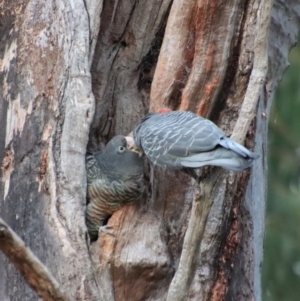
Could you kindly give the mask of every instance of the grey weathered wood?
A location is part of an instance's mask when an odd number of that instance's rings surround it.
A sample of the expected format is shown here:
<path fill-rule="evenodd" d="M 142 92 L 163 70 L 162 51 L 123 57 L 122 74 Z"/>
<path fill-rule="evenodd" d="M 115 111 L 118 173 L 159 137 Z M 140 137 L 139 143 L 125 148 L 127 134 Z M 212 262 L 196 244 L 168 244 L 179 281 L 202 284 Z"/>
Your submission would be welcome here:
<path fill-rule="evenodd" d="M 2 19 L 5 25 L 1 35 L 1 63 L 2 67 L 1 80 L 3 89 L 1 95 L 2 130 L 1 135 L 1 161 L 6 156 L 7 162 L 4 171 L 5 175 L 1 191 L 1 215 L 22 238 L 26 243 L 48 268 L 65 290 L 75 299 L 99 300 L 99 294 L 88 253 L 84 218 L 86 182 L 84 160 L 90 124 L 93 116 L 94 100 L 91 88 L 91 83 L 89 54 L 94 53 L 90 43 L 91 37 L 97 36 L 99 22 L 95 21 L 89 23 L 88 13 L 83 1 L 3 1 L 2 6 Z M 36 296 L 27 286 L 22 278 L 6 260 L 1 256 L 1 268 L 4 279 L 0 290 L 1 300 L 36 300 Z M 89 8 L 93 8 L 92 18 L 100 17 L 101 1 L 89 1 Z"/>

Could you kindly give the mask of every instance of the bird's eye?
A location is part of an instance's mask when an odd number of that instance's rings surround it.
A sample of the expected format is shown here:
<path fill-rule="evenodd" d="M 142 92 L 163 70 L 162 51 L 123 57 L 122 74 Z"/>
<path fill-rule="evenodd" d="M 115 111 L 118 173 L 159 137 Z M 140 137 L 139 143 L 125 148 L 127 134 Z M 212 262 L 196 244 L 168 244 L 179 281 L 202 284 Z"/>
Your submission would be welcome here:
<path fill-rule="evenodd" d="M 123 146 L 119 146 L 118 151 L 120 153 L 122 153 L 127 149 Z"/>

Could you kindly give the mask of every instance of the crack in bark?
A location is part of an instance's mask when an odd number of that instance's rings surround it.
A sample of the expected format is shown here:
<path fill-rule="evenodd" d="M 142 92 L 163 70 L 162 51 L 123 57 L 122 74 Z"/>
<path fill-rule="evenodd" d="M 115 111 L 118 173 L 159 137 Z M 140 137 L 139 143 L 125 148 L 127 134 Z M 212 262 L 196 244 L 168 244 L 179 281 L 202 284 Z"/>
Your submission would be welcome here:
<path fill-rule="evenodd" d="M 239 22 L 241 24 L 238 26 L 240 30 L 238 35 L 236 44 L 231 51 L 230 60 L 228 63 L 227 69 L 225 73 L 226 75 L 223 82 L 222 87 L 216 97 L 216 101 L 209 114 L 208 118 L 216 123 L 222 110 L 223 110 L 226 104 L 226 101 L 231 92 L 233 82 L 238 72 L 238 68 L 239 62 L 241 45 L 243 40 L 243 35 L 244 25 L 246 21 L 246 14 L 243 15 Z M 247 10 L 250 0 L 245 0 L 244 7 L 240 10 L 243 12 Z M 247 86 L 247 82 L 245 85 Z M 250 69 L 249 72 L 250 74 Z M 249 74 L 248 79 L 249 79 Z"/>
<path fill-rule="evenodd" d="M 236 141 L 240 143 L 244 141 L 247 132 L 256 112 L 256 108 L 259 98 L 259 94 L 262 87 L 266 84 L 266 80 L 268 69 L 268 55 L 267 51 L 268 41 L 268 34 L 271 16 L 271 11 L 273 4 L 273 0 L 261 2 L 258 12 L 259 16 L 257 26 L 257 33 L 255 41 L 254 54 L 254 59 L 253 68 L 250 77 L 245 97 L 243 101 L 239 116 L 233 131 L 231 138 Z"/>
<path fill-rule="evenodd" d="M 220 301 L 224 300 L 228 291 L 228 286 L 230 282 L 230 272 L 234 267 L 234 261 L 239 248 L 242 234 L 241 229 L 240 219 L 241 203 L 244 197 L 245 193 L 245 189 L 241 189 L 235 192 L 231 206 L 231 210 L 228 219 L 229 222 L 227 226 L 225 238 L 220 250 L 216 271 L 216 278 L 213 286 L 211 290 L 211 297 L 210 297 L 212 301 Z M 245 188 L 249 179 L 250 172 L 244 172 L 237 181 L 237 187 Z"/>
<path fill-rule="evenodd" d="M 201 183 L 198 191 L 195 195 L 192 206 L 191 215 L 189 219 L 188 226 L 184 239 L 182 251 L 178 268 L 173 278 L 168 291 L 167 301 L 185 301 L 189 293 L 190 284 L 195 271 L 195 261 L 198 255 L 207 220 L 213 200 L 213 184 L 217 182 L 219 183 L 218 187 L 224 186 L 220 184 L 222 183 L 226 174 L 223 170 L 218 173 L 213 173 Z"/>

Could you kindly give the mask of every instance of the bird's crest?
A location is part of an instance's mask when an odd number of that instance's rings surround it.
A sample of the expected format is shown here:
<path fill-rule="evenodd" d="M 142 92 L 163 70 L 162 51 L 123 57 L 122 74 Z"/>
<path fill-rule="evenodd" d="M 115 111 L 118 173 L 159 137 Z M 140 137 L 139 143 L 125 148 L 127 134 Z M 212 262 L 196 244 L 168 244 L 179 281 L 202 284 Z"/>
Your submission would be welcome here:
<path fill-rule="evenodd" d="M 169 113 L 173 111 L 169 108 L 167 107 L 162 107 L 158 109 L 157 112 L 158 113 L 160 114 L 165 113 Z"/>

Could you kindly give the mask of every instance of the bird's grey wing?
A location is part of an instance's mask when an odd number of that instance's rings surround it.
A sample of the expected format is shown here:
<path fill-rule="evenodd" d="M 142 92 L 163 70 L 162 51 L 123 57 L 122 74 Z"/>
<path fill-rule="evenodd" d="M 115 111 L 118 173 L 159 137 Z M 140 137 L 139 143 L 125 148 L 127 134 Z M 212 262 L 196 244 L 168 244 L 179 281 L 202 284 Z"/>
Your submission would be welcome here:
<path fill-rule="evenodd" d="M 219 143 L 220 139 L 224 136 L 224 133 L 214 124 L 211 121 L 204 119 L 198 117 L 197 119 L 193 118 L 186 123 L 181 125 L 178 130 L 178 135 L 176 143 L 172 144 L 169 153 L 174 155 L 181 156 L 188 156 L 195 153 L 199 153 L 211 150 L 215 148 Z"/>
<path fill-rule="evenodd" d="M 163 119 L 156 116 L 155 124 L 150 120 L 151 124 L 144 126 L 145 130 L 142 134 L 142 148 L 149 159 L 155 164 L 163 166 L 167 166 L 175 168 L 180 166 L 179 158 L 189 156 L 192 154 L 214 149 L 219 142 L 224 133 L 210 121 L 194 115 L 189 115 L 185 114 L 182 118 L 177 118 Z"/>

